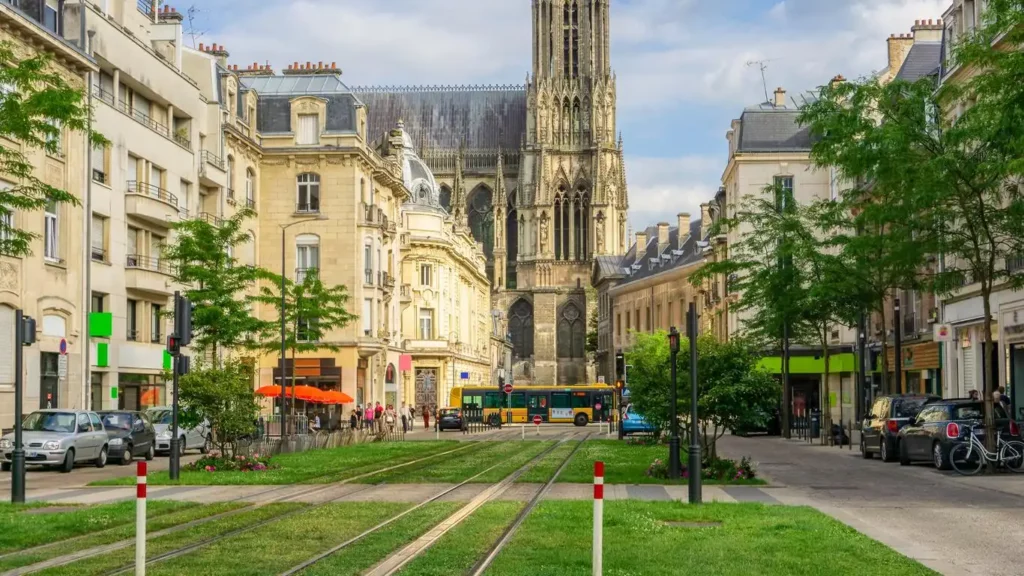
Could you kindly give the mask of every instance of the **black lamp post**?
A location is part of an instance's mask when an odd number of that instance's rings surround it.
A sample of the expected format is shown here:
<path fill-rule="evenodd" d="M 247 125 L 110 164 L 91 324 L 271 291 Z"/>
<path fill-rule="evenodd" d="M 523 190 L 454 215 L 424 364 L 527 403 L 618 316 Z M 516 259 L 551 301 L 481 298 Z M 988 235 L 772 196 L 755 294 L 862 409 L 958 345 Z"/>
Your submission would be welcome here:
<path fill-rule="evenodd" d="M 698 326 L 698 317 L 695 302 L 689 304 L 687 329 L 690 351 L 691 400 L 690 407 L 690 422 L 691 426 L 689 455 L 688 480 L 689 489 L 688 494 L 690 504 L 700 504 L 702 500 L 702 493 L 701 446 L 699 437 L 698 414 L 698 355 L 697 348 Z"/>
<path fill-rule="evenodd" d="M 680 347 L 680 334 L 673 325 L 669 333 L 671 376 L 670 415 L 671 436 L 669 446 L 669 479 L 678 480 L 680 476 L 680 460 L 679 456 L 680 444 L 678 425 L 677 402 L 677 357 Z"/>

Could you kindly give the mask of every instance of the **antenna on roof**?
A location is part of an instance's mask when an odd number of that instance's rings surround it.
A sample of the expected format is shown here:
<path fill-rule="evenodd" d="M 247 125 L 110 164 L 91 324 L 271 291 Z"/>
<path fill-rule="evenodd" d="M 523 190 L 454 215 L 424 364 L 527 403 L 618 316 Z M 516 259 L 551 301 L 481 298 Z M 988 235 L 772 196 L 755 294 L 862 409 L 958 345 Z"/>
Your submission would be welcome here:
<path fill-rule="evenodd" d="M 749 67 L 757 65 L 760 71 L 764 90 L 765 102 L 771 102 L 768 93 L 765 73 L 768 63 L 773 61 L 776 59 L 767 59 L 763 60 L 748 61 L 745 66 Z"/>

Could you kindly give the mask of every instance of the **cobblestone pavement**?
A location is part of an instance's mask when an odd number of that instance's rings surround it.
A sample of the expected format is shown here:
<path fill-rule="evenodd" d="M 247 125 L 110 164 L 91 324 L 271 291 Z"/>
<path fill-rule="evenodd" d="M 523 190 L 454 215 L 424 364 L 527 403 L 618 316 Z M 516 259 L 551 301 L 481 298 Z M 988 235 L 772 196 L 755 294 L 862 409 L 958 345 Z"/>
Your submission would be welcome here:
<path fill-rule="evenodd" d="M 962 477 L 950 472 L 940 472 L 927 465 L 901 466 L 897 463 L 884 463 L 877 459 L 864 460 L 855 445 L 853 449 L 817 446 L 796 440 L 762 437 L 740 438 L 727 435 L 719 441 L 719 454 L 731 458 L 750 456 L 773 487 L 763 489 L 781 503 L 812 506 L 944 574 L 984 574 L 988 576 L 1007 576 L 1024 574 L 1024 562 L 1019 551 L 1024 549 L 1024 475 L 1000 475 L 988 477 Z"/>

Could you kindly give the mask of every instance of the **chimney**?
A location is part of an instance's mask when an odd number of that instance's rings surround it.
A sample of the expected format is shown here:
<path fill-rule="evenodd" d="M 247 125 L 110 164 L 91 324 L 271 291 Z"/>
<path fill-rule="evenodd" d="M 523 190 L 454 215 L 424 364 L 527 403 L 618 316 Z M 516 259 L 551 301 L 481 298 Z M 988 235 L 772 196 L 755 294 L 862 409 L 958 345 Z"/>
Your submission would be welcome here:
<path fill-rule="evenodd" d="M 782 87 L 778 87 L 774 93 L 774 107 L 781 108 L 786 106 L 786 92 Z"/>
<path fill-rule="evenodd" d="M 928 19 L 930 20 L 917 20 L 911 30 L 913 36 L 914 42 L 941 42 L 943 33 L 943 22 L 941 19 L 937 20 Z"/>
<path fill-rule="evenodd" d="M 710 206 L 707 202 L 700 205 L 701 211 L 701 230 L 700 234 L 702 239 L 708 236 L 712 224 L 710 214 Z"/>
<path fill-rule="evenodd" d="M 678 228 L 677 249 L 681 248 L 683 243 L 690 234 L 690 213 L 679 213 L 677 216 Z"/>
<path fill-rule="evenodd" d="M 890 74 L 894 76 L 900 69 L 905 61 L 910 49 L 914 43 L 914 37 L 910 34 L 891 34 L 887 41 L 888 53 L 888 69 Z"/>
<path fill-rule="evenodd" d="M 657 232 L 658 236 L 659 252 L 662 247 L 667 246 L 669 239 L 669 224 L 666 222 L 662 222 L 657 224 Z"/>
<path fill-rule="evenodd" d="M 843 83 L 846 81 L 845 77 L 840 74 L 832 78 L 829 84 L 830 88 L 835 88 L 839 84 Z"/>
<path fill-rule="evenodd" d="M 637 245 L 636 256 L 637 260 L 643 258 L 646 251 L 647 241 L 648 243 L 646 231 L 642 232 L 636 232 L 636 247 Z"/>

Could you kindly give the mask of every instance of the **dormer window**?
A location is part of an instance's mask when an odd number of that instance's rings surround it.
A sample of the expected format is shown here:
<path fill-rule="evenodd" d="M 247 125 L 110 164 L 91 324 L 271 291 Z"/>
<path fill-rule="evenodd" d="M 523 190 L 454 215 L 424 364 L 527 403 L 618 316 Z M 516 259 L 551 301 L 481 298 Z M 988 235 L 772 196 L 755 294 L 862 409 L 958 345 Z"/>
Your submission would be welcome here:
<path fill-rule="evenodd" d="M 299 128 L 296 136 L 296 145 L 318 145 L 320 132 L 319 127 L 319 118 L 318 114 L 300 114 L 298 117 Z"/>

